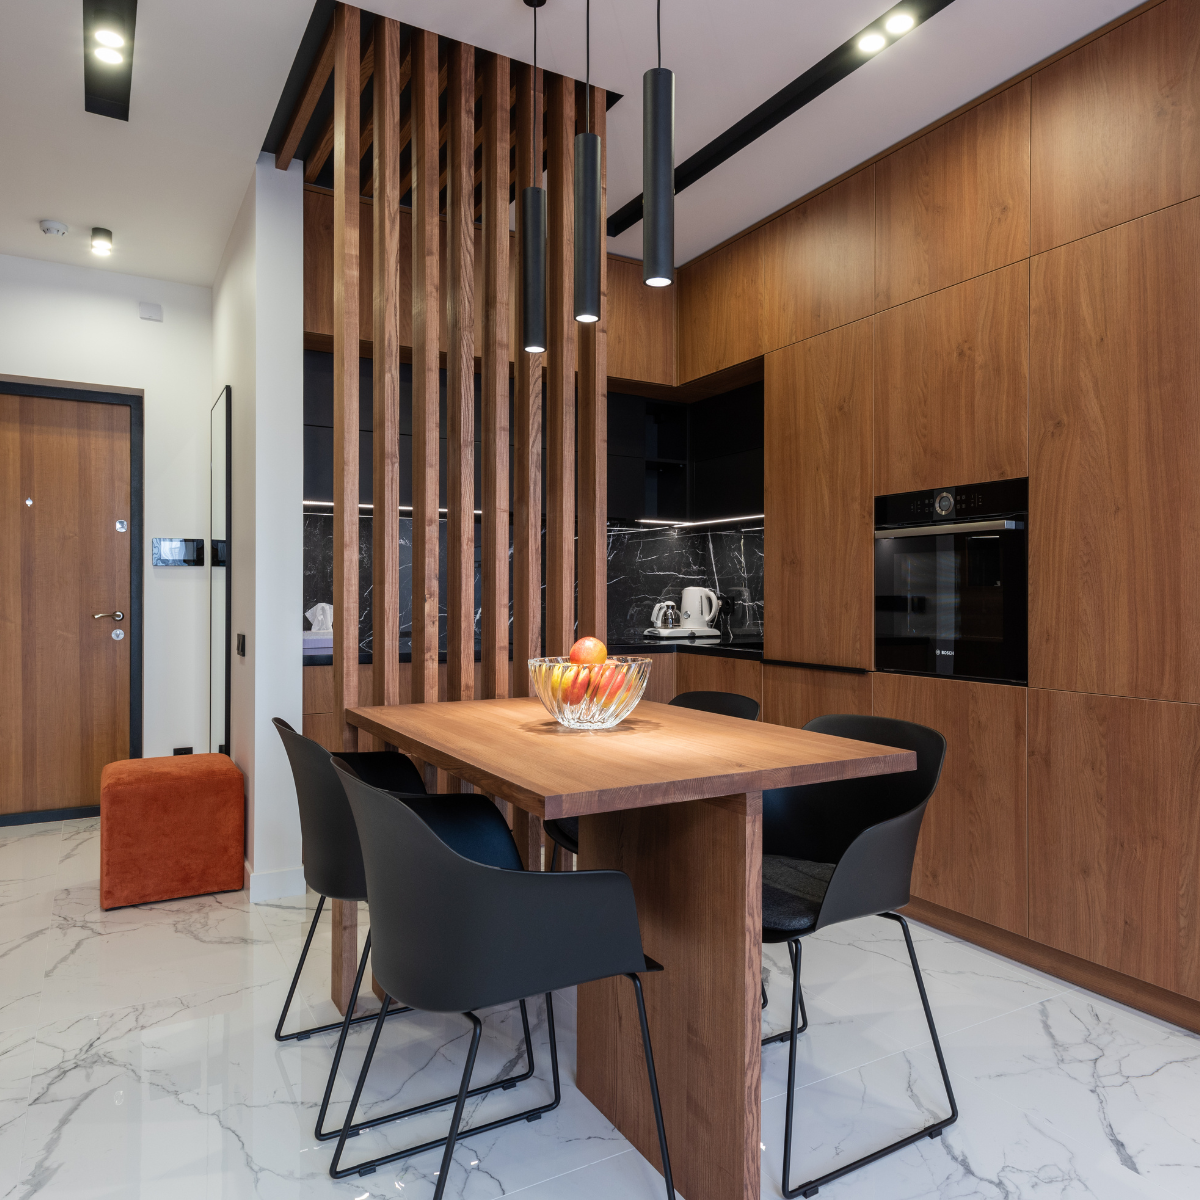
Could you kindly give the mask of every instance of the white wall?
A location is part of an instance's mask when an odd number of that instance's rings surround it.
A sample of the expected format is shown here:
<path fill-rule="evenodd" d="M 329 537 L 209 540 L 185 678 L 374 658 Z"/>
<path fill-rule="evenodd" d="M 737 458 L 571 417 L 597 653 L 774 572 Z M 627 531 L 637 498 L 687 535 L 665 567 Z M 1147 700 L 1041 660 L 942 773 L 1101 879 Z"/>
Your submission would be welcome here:
<path fill-rule="evenodd" d="M 143 753 L 147 756 L 169 755 L 177 745 L 206 749 L 208 733 L 208 586 L 206 570 L 151 567 L 151 537 L 160 536 L 206 537 L 209 520 L 209 409 L 215 397 L 212 363 L 212 298 L 211 289 L 0 254 L 0 374 L 143 391 L 145 417 L 144 678 Z M 158 302 L 163 307 L 163 323 L 140 320 L 138 301 Z"/>
<path fill-rule="evenodd" d="M 303 178 L 299 161 L 286 173 L 275 170 L 273 156 L 261 155 L 229 238 L 213 288 L 214 379 L 232 387 L 232 511 L 231 515 L 232 635 L 245 634 L 246 657 L 234 655 L 231 694 L 231 754 L 247 778 L 247 877 L 252 901 L 263 901 L 304 892 L 294 783 L 272 717 L 281 716 L 298 729 L 302 726 L 303 416 Z"/>

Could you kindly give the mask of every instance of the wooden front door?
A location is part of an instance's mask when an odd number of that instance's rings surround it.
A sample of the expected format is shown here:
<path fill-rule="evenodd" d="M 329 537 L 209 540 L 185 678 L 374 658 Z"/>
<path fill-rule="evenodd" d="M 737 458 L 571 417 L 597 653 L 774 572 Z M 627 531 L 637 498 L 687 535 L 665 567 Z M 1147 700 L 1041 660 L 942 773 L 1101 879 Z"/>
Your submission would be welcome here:
<path fill-rule="evenodd" d="M 130 408 L 121 405 L 0 394 L 0 814 L 99 804 L 100 773 L 105 763 L 129 757 L 131 617 L 130 610 Z"/>

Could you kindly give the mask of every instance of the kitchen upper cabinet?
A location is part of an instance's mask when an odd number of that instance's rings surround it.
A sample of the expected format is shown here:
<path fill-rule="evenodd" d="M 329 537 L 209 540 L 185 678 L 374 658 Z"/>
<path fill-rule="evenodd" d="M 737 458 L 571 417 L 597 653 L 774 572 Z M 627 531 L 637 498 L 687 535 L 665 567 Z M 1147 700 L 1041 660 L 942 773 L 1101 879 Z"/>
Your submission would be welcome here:
<path fill-rule="evenodd" d="M 642 283 L 642 263 L 610 256 L 608 260 L 607 287 L 608 322 L 607 327 L 607 370 L 610 377 L 672 386 L 674 380 L 675 353 L 674 332 L 674 288 L 651 288 Z"/>
<path fill-rule="evenodd" d="M 1167 0 L 1035 74 L 1032 81 L 1031 211 L 1034 254 L 1108 228 L 1200 194 L 1200 8 L 1194 0 Z"/>
<path fill-rule="evenodd" d="M 870 166 L 775 219 L 758 232 L 764 244 L 765 313 L 765 349 L 775 349 L 869 316 L 873 310 L 873 273 L 874 168 Z"/>
<path fill-rule="evenodd" d="M 1030 84 L 1026 80 L 973 108 L 876 163 L 875 308 L 888 308 L 1026 258 L 1029 253 L 1029 148 Z"/>
<path fill-rule="evenodd" d="M 679 269 L 675 287 L 667 290 L 677 291 L 677 383 L 681 384 L 763 355 L 764 271 L 764 235 L 758 229 L 704 257 Z"/>
<path fill-rule="evenodd" d="M 762 718 L 765 722 L 800 729 L 815 717 L 832 714 L 853 714 L 870 715 L 872 703 L 871 675 L 867 673 L 824 670 L 764 664 L 762 670 Z"/>
<path fill-rule="evenodd" d="M 881 313 L 875 319 L 875 373 L 874 470 L 876 495 L 1020 477 L 1027 474 L 1028 262 L 1020 262 Z"/>
<path fill-rule="evenodd" d="M 942 732 L 948 745 L 941 777 L 924 817 L 912 879 L 912 895 L 1017 934 L 1028 937 L 1026 760 L 1027 744 L 1027 690 L 1021 687 L 879 673 L 872 676 L 874 714 L 923 724 Z"/>
<path fill-rule="evenodd" d="M 303 203 L 304 296 L 303 300 L 304 332 L 332 337 L 333 329 L 333 195 L 305 189 Z M 373 335 L 373 203 L 363 200 L 359 207 L 360 236 L 359 315 L 360 340 L 371 342 Z M 411 295 L 410 221 L 408 211 L 402 211 L 400 225 L 401 247 L 401 296 Z M 400 344 L 411 347 L 411 304 L 400 305 Z"/>
<path fill-rule="evenodd" d="M 764 582 L 765 656 L 776 660 L 868 669 L 873 665 L 873 498 L 871 484 L 871 322 L 867 319 L 768 354 L 765 361 L 765 545 Z"/>
<path fill-rule="evenodd" d="M 1030 937 L 1054 948 L 1192 998 L 1200 1000 L 1200 955 L 1197 951 L 1197 931 L 1200 927 L 1200 803 L 1200 707 L 1105 696 L 1031 690 L 1029 765 L 1030 845 Z"/>
<path fill-rule="evenodd" d="M 1033 260 L 1031 283 L 1030 575 L 1029 675 L 1031 686 L 1178 701 L 1200 701 L 1200 489 L 1197 485 L 1200 434 L 1200 200 L 1194 200 L 1054 250 Z"/>

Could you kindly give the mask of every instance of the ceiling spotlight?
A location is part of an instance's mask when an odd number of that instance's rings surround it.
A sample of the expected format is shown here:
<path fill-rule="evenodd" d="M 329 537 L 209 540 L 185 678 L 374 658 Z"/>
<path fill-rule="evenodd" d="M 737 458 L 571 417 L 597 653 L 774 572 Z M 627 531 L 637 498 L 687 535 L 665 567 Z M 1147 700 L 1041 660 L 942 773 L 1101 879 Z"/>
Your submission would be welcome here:
<path fill-rule="evenodd" d="M 117 50 L 105 47 L 101 47 L 94 50 L 95 57 L 106 64 L 116 65 L 123 62 L 123 57 Z"/>
<path fill-rule="evenodd" d="M 908 13 L 903 12 L 892 15 L 885 24 L 887 32 L 897 35 L 905 33 L 912 29 L 915 23 L 914 17 Z"/>
<path fill-rule="evenodd" d="M 110 256 L 112 249 L 112 234 L 110 230 L 100 227 L 93 227 L 91 237 L 91 246 L 93 254 L 104 257 Z"/>
<path fill-rule="evenodd" d="M 858 48 L 865 53 L 874 53 L 885 47 L 886 40 L 881 34 L 875 33 L 869 33 L 860 39 L 858 43 Z"/>
<path fill-rule="evenodd" d="M 94 33 L 95 40 L 105 47 L 117 48 L 125 45 L 125 40 L 122 34 L 111 28 L 99 28 Z"/>

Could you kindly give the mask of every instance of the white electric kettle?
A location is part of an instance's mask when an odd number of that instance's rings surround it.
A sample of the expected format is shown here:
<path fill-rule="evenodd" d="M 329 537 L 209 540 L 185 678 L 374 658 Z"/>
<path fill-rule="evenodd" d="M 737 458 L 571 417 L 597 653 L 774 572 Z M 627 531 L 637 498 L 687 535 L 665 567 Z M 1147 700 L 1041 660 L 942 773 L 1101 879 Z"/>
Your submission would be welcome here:
<path fill-rule="evenodd" d="M 683 589 L 681 606 L 682 626 L 688 629 L 708 629 L 718 613 L 719 601 L 715 591 L 701 587 L 690 587 Z"/>

